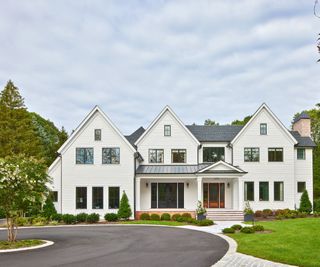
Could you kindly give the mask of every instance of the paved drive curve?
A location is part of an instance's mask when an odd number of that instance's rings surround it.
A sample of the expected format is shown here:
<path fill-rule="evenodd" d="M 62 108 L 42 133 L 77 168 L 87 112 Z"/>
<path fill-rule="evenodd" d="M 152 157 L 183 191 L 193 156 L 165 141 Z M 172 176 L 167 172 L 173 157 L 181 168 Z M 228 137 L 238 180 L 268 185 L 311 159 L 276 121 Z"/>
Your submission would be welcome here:
<path fill-rule="evenodd" d="M 0 254 L 0 266 L 20 267 L 55 266 L 128 266 L 132 267 L 137 266 L 195 266 L 199 267 L 204 266 L 208 267 L 212 265 L 225 255 L 228 249 L 228 243 L 220 237 L 211 234 L 190 230 L 166 227 L 138 226 L 86 226 L 84 227 L 63 227 L 28 229 L 20 229 L 18 235 L 18 239 L 26 239 L 30 238 L 50 240 L 56 243 L 52 246 L 31 251 L 16 252 Z M 6 231 L 0 231 L 0 240 L 6 240 Z"/>

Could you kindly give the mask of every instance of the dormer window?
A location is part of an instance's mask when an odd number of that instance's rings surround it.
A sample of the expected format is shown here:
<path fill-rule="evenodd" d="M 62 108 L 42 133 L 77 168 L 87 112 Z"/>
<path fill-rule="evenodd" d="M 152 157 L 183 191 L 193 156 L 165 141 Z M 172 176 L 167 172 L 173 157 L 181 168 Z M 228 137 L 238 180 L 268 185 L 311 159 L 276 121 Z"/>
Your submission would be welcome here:
<path fill-rule="evenodd" d="M 171 125 L 164 125 L 164 136 L 171 136 Z"/>
<path fill-rule="evenodd" d="M 97 141 L 101 141 L 101 129 L 95 129 L 94 132 L 94 140 Z"/>
<path fill-rule="evenodd" d="M 267 135 L 267 124 L 265 123 L 261 123 L 260 126 L 260 135 Z"/>

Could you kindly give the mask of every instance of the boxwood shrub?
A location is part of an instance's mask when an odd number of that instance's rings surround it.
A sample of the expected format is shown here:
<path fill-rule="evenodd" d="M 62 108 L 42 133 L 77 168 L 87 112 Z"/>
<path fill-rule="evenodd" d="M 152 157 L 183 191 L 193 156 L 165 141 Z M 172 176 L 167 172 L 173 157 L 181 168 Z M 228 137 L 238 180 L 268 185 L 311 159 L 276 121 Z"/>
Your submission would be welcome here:
<path fill-rule="evenodd" d="M 80 223 L 88 221 L 87 220 L 88 214 L 86 213 L 80 213 L 76 215 L 76 218 L 77 222 L 81 222 Z"/>
<path fill-rule="evenodd" d="M 212 220 L 208 219 L 203 219 L 205 220 L 201 220 L 199 221 L 198 219 L 197 224 L 197 225 L 202 226 L 209 226 L 214 224 L 214 222 Z"/>
<path fill-rule="evenodd" d="M 62 221 L 62 217 L 63 215 L 59 213 L 55 213 L 57 214 L 53 214 L 51 217 L 52 221 L 62 222 L 60 221 Z"/>
<path fill-rule="evenodd" d="M 176 221 L 177 219 L 177 218 L 181 217 L 181 214 L 177 213 L 177 214 L 172 215 L 172 220 Z"/>
<path fill-rule="evenodd" d="M 264 231 L 264 226 L 260 225 L 255 225 L 252 227 L 254 230 L 255 231 Z"/>
<path fill-rule="evenodd" d="M 221 231 L 224 233 L 235 233 L 235 229 L 231 227 L 232 228 L 225 228 Z"/>
<path fill-rule="evenodd" d="M 67 224 L 75 224 L 76 222 L 76 216 L 75 216 L 71 214 L 63 214 L 62 217 L 63 222 Z"/>
<path fill-rule="evenodd" d="M 256 232 L 254 231 L 256 230 L 252 227 L 244 227 L 239 231 L 242 233 L 248 233 L 248 234 Z"/>
<path fill-rule="evenodd" d="M 100 219 L 100 215 L 96 213 L 92 213 L 88 215 L 87 218 L 87 222 L 90 223 L 97 223 Z"/>
<path fill-rule="evenodd" d="M 115 213 L 106 213 L 104 217 L 105 220 L 111 222 L 118 221 L 118 215 Z"/>
<path fill-rule="evenodd" d="M 150 219 L 153 221 L 160 221 L 160 216 L 157 214 L 151 214 Z"/>
<path fill-rule="evenodd" d="M 189 213 L 183 213 L 181 216 L 185 218 L 192 218 L 191 214 Z"/>
<path fill-rule="evenodd" d="M 241 230 L 242 228 L 242 226 L 238 224 L 236 224 L 230 227 L 233 229 L 236 230 Z"/>
<path fill-rule="evenodd" d="M 150 215 L 147 213 L 142 213 L 140 216 L 140 220 L 150 220 Z"/>
<path fill-rule="evenodd" d="M 161 220 L 170 221 L 171 219 L 171 217 L 169 213 L 163 213 L 161 216 Z"/>

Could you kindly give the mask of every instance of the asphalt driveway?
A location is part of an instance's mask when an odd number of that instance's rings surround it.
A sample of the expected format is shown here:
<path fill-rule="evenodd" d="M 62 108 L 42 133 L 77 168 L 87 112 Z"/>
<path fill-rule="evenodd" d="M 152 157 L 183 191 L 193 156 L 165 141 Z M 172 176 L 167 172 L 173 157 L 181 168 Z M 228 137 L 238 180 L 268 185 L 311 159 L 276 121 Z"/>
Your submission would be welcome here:
<path fill-rule="evenodd" d="M 141 226 L 90 226 L 86 227 L 67 227 L 28 229 L 20 229 L 18 235 L 18 239 L 31 239 L 29 238 L 50 240 L 56 243 L 52 246 L 31 251 L 17 252 L 0 254 L 0 266 L 8 266 L 12 267 L 19 266 L 29 267 L 44 266 L 127 266 L 133 267 L 138 266 L 210 266 L 219 260 L 228 251 L 228 243 L 220 237 L 201 232 L 177 228 Z M 6 231 L 0 231 L 0 240 L 6 240 Z"/>

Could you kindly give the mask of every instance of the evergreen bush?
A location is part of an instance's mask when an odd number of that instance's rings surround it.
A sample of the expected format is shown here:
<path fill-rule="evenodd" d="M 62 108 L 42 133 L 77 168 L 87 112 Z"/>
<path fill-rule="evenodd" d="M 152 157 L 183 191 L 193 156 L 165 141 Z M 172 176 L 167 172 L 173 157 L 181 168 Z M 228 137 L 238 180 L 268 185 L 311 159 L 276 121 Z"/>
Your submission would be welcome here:
<path fill-rule="evenodd" d="M 124 190 L 120 201 L 120 206 L 118 212 L 118 217 L 122 219 L 127 220 L 132 216 L 132 212 L 130 206 L 128 198 Z"/>
<path fill-rule="evenodd" d="M 310 214 L 312 211 L 312 205 L 309 198 L 307 190 L 305 190 L 302 195 L 300 201 L 300 206 L 299 211 L 302 212 L 307 212 L 305 213 Z"/>

